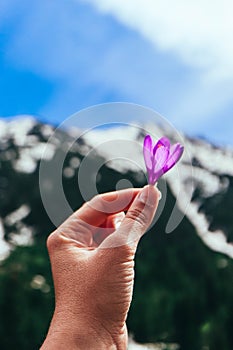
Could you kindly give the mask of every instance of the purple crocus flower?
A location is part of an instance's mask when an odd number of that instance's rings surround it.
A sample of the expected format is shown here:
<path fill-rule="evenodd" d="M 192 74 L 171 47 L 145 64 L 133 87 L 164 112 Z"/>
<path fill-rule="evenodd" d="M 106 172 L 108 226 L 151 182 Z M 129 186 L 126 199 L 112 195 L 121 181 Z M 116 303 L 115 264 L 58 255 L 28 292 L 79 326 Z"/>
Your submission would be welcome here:
<path fill-rule="evenodd" d="M 174 166 L 179 160 L 182 155 L 184 148 L 179 142 L 171 146 L 169 139 L 165 137 L 160 138 L 156 144 L 154 144 L 150 135 L 146 135 L 144 141 L 143 149 L 143 153 L 148 175 L 148 183 L 154 185 L 160 177 Z"/>

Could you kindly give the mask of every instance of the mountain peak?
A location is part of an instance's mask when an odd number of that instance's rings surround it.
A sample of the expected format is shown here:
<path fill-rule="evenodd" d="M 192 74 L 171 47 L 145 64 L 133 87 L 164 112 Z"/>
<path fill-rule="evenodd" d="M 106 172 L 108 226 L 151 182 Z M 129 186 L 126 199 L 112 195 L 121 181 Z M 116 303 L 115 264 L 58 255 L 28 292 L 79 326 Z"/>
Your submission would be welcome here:
<path fill-rule="evenodd" d="M 14 233 L 6 222 L 6 217 L 30 201 L 31 193 L 17 193 L 21 188 L 16 188 L 17 178 L 21 181 L 33 181 L 39 194 L 38 170 L 40 160 L 46 148 L 47 161 L 52 163 L 60 150 L 67 153 L 67 157 L 70 158 L 69 165 L 64 165 L 63 175 L 67 180 L 75 177 L 83 160 L 89 157 L 91 162 L 96 156 L 102 158 L 102 164 L 114 172 L 121 173 L 123 177 L 130 171 L 139 184 L 143 185 L 145 181 L 145 168 L 142 153 L 142 144 L 145 134 L 142 130 L 150 130 L 150 133 L 159 137 L 166 135 L 175 142 L 178 136 L 180 142 L 185 146 L 185 152 L 179 164 L 167 174 L 159 183 L 165 191 L 170 190 L 176 200 L 176 204 L 167 224 L 167 232 L 172 232 L 172 226 L 179 224 L 184 216 L 191 222 L 202 241 L 211 249 L 233 257 L 233 245 L 229 242 L 233 241 L 233 227 L 231 218 L 230 205 L 233 192 L 233 154 L 232 150 L 216 147 L 206 141 L 187 137 L 183 135 L 172 134 L 158 125 L 153 124 L 147 125 L 134 124 L 128 125 L 122 125 L 106 129 L 97 128 L 82 133 L 79 129 L 76 133 L 58 129 L 54 135 L 55 128 L 50 125 L 37 122 L 34 118 L 25 116 L 7 121 L 0 119 L 0 194 L 2 203 L 0 236 L 4 245 L 3 237 L 6 230 Z M 23 198 L 18 198 L 18 207 L 9 203 L 10 186 L 15 189 L 15 193 Z M 164 191 L 164 210 L 166 210 L 166 195 Z M 71 161 L 74 157 L 77 161 Z M 78 166 L 73 166 L 74 162 Z"/>

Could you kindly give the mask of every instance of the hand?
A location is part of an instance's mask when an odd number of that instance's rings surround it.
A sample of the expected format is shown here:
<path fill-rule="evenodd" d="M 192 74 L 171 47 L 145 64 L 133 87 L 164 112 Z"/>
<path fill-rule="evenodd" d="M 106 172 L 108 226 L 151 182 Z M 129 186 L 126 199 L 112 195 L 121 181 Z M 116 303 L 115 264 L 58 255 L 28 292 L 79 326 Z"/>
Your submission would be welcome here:
<path fill-rule="evenodd" d="M 127 336 L 126 319 L 132 297 L 134 274 L 134 258 L 138 241 L 151 224 L 160 198 L 160 193 L 156 187 L 147 186 L 142 189 L 129 189 L 98 195 L 84 205 L 69 218 L 54 232 L 49 236 L 47 244 L 51 262 L 55 291 L 56 307 L 47 337 L 41 349 L 45 350 L 74 349 L 96 350 L 113 349 L 127 349 Z"/>

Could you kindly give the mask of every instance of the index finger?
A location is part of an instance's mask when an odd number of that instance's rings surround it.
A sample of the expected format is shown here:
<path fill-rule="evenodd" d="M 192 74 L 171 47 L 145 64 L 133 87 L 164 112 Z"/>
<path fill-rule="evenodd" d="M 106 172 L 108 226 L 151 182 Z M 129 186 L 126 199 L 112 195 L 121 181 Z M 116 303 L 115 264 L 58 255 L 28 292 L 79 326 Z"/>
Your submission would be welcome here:
<path fill-rule="evenodd" d="M 122 211 L 127 211 L 134 199 L 141 189 L 139 188 L 131 188 L 117 191 L 100 194 L 94 197 L 89 201 L 84 204 L 81 208 L 71 215 L 70 219 L 78 219 L 90 225 L 94 226 L 98 226 L 102 224 L 106 220 L 109 215 L 115 214 Z"/>

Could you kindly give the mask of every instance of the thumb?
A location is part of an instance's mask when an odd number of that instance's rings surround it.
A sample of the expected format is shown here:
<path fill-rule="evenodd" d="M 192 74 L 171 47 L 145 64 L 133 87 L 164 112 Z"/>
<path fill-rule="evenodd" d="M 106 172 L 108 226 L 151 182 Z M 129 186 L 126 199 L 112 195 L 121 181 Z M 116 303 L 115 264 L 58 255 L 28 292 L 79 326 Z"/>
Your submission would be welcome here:
<path fill-rule="evenodd" d="M 151 185 L 147 185 L 140 191 L 132 203 L 127 213 L 120 226 L 113 234 L 103 241 L 100 247 L 103 248 L 107 248 L 119 246 L 127 244 L 130 245 L 137 245 L 142 235 L 146 232 L 150 225 L 156 212 L 161 195 L 160 191 L 155 187 Z"/>

